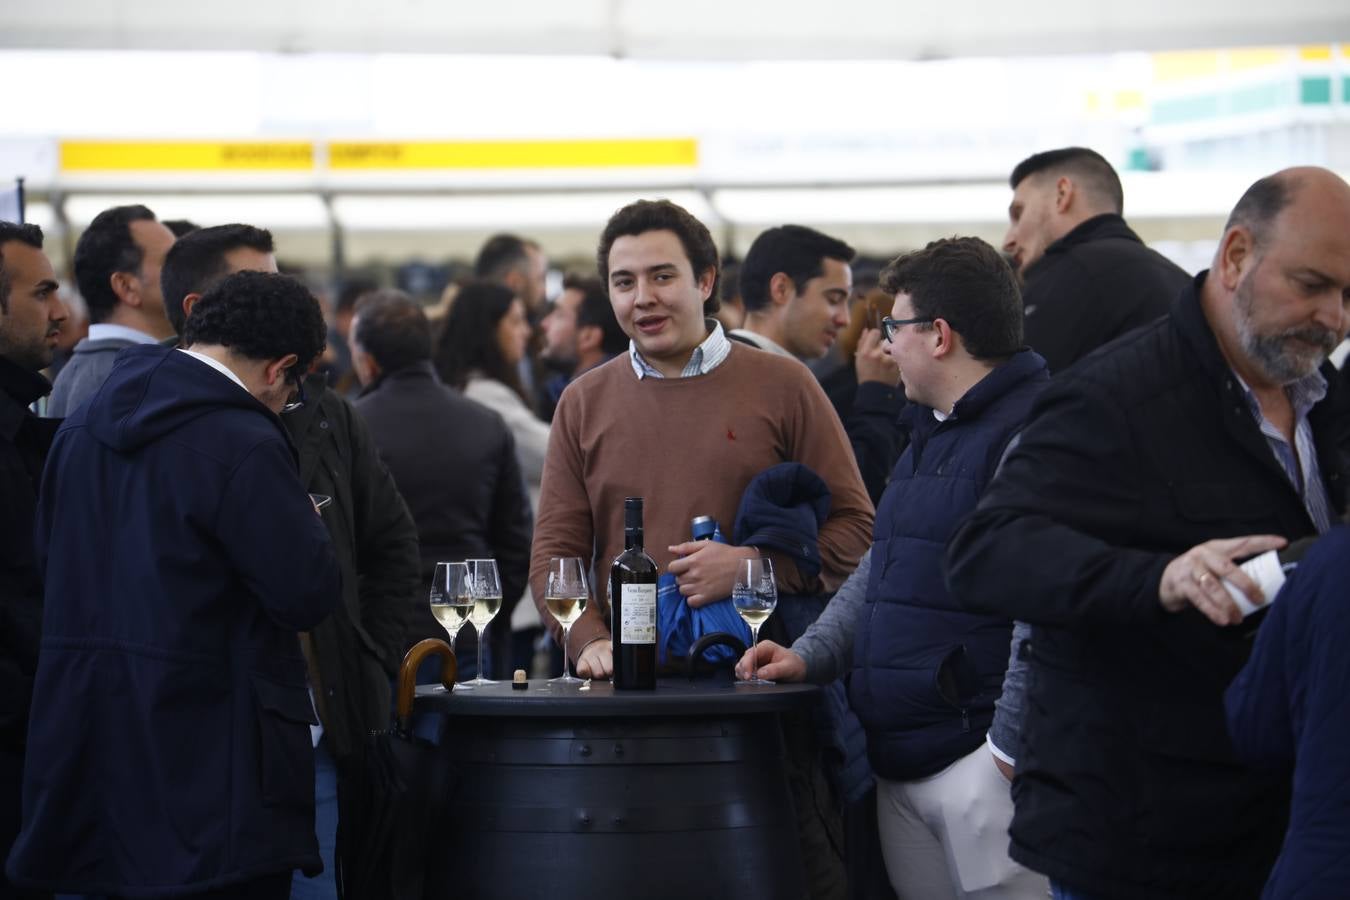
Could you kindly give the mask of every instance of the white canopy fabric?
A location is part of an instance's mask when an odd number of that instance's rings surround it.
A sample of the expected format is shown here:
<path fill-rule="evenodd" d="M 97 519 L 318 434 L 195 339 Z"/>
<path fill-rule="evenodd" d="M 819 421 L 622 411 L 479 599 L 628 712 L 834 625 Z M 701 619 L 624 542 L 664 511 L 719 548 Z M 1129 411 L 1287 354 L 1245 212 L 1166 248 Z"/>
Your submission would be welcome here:
<path fill-rule="evenodd" d="M 577 0 L 497 0 L 490 2 L 403 0 L 235 0 L 229 3 L 184 3 L 177 0 L 63 0 L 57 3 L 13 0 L 0 4 L 0 48 L 39 48 L 453 53 L 596 54 L 623 58 L 693 60 L 798 59 L 912 59 L 1106 52 L 1333 42 L 1350 37 L 1350 5 L 1342 0 L 1285 0 L 1279 3 L 1224 0 L 972 0 L 966 3 L 901 0 Z"/>

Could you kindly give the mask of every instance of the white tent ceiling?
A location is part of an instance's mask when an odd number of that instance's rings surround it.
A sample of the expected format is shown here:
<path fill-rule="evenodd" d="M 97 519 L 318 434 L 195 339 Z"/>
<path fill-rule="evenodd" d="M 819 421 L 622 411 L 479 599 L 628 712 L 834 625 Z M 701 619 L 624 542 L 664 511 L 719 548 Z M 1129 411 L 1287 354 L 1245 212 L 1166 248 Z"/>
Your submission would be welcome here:
<path fill-rule="evenodd" d="M 56 0 L 0 0 L 0 48 L 40 48 L 477 53 L 596 54 L 630 58 L 682 60 L 924 58 L 1073 53 L 1336 42 L 1350 37 L 1350 4 L 1342 0 L 1129 0 L 973 0 L 964 4 L 895 0 L 496 0 L 487 3 L 462 0 L 233 0 L 227 3 L 195 3 L 178 0 Z"/>

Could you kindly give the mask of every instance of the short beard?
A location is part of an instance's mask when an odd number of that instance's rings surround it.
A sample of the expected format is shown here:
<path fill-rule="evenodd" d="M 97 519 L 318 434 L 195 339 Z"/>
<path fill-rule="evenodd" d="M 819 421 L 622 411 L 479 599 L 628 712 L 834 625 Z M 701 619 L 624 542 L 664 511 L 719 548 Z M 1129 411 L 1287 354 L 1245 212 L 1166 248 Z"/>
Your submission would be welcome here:
<path fill-rule="evenodd" d="M 1321 366 L 1338 344 L 1337 336 L 1330 330 L 1314 325 L 1287 329 L 1273 334 L 1263 334 L 1258 331 L 1253 317 L 1254 293 L 1250 276 L 1239 285 L 1235 294 L 1236 328 L 1240 345 L 1245 355 L 1275 384 L 1288 385 L 1310 375 Z"/>
<path fill-rule="evenodd" d="M 55 350 L 47 344 L 45 338 L 29 341 L 14 342 L 0 329 L 0 357 L 7 359 L 19 367 L 32 372 L 39 372 L 51 364 Z"/>

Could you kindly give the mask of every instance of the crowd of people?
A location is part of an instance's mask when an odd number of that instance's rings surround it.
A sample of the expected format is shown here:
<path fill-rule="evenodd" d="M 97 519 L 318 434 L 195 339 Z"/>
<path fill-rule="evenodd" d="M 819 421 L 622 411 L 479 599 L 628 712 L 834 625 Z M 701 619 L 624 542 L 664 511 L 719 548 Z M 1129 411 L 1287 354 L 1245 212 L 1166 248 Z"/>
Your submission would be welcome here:
<path fill-rule="evenodd" d="M 1341 896 L 1350 882 L 1350 777 L 1339 688 L 1350 676 L 1338 638 L 1350 634 L 1346 478 L 1350 471 L 1350 385 L 1329 360 L 1350 329 L 1350 185 L 1323 168 L 1292 168 L 1258 180 L 1236 201 L 1210 268 L 1192 276 L 1146 246 L 1126 223 L 1120 178 L 1097 152 L 1067 147 L 1035 154 L 1012 169 L 1008 232 L 1000 249 L 974 237 L 944 237 L 890 260 L 872 285 L 855 284 L 855 249 L 819 230 L 785 223 L 758 236 L 729 280 L 708 227 L 670 201 L 635 200 L 602 224 L 593 275 L 573 273 L 547 298 L 548 259 L 539 243 L 506 233 L 484 243 L 472 273 L 434 306 L 372 283 L 342 292 L 334 325 L 304 282 L 279 273 L 272 234 L 250 224 L 163 223 L 144 205 L 107 209 L 80 236 L 72 265 L 90 330 L 47 381 L 68 312 L 36 226 L 0 222 L 0 809 L 1 897 L 333 898 L 339 788 L 359 766 L 363 736 L 390 722 L 390 683 L 412 642 L 446 635 L 425 602 L 437 561 L 496 558 L 504 609 L 485 637 L 490 675 L 529 667 L 542 633 L 591 680 L 613 674 L 608 600 L 599 589 L 568 636 L 542 608 L 549 559 L 581 556 L 599 586 L 622 548 L 624 498 L 644 497 L 647 550 L 694 611 L 727 597 L 743 559 L 771 557 L 781 600 L 760 644 L 736 664 L 736 675 L 821 684 L 834 754 L 808 747 L 802 759 L 833 801 L 798 820 L 806 897 L 1144 899 Z M 712 516 L 727 540 L 690 540 L 692 517 Z"/>

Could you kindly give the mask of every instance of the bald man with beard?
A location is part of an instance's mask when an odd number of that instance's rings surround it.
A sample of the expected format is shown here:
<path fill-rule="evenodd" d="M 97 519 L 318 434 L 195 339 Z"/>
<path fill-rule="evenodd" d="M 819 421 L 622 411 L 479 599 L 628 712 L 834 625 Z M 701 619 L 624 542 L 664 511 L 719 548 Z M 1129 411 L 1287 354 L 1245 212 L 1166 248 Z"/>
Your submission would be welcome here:
<path fill-rule="evenodd" d="M 1350 185 L 1326 169 L 1295 167 L 1253 183 L 1233 210 L 1213 262 L 1174 303 L 1168 317 L 1126 335 L 1051 381 L 996 481 L 948 548 L 948 579 L 955 598 L 969 609 L 997 612 L 1031 623 L 1029 686 L 1013 791 L 1011 858 L 1050 877 L 1057 898 L 1256 898 L 1271 871 L 1287 826 L 1290 790 L 1287 774 L 1251 769 L 1238 760 L 1225 728 L 1223 692 L 1246 660 L 1265 613 L 1243 615 L 1227 588 L 1231 584 L 1258 608 L 1270 600 L 1237 564 L 1295 539 L 1326 532 L 1346 509 L 1346 474 L 1350 467 L 1350 411 L 1342 378 L 1326 361 L 1350 324 Z"/>

